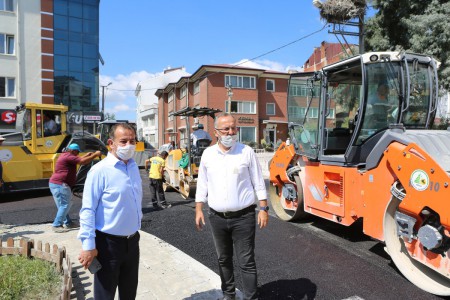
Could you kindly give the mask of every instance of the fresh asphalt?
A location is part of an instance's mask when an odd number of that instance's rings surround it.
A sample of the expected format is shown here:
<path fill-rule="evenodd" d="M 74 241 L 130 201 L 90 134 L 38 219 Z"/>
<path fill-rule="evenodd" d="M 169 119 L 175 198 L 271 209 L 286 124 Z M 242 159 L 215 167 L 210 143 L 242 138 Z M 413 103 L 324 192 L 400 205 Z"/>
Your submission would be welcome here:
<path fill-rule="evenodd" d="M 273 211 L 268 228 L 257 230 L 256 243 L 256 253 L 261 299 L 441 299 L 420 290 L 407 281 L 390 262 L 383 250 L 383 245 L 361 234 L 361 224 L 356 224 L 348 228 L 315 218 L 311 218 L 302 223 L 286 223 L 273 216 Z M 212 238 L 208 222 L 203 232 L 196 232 L 194 225 L 194 202 L 183 200 L 177 193 L 167 193 L 168 200 L 174 204 L 172 208 L 161 211 L 152 211 L 147 192 L 144 201 L 144 218 L 142 224 L 141 257 L 144 262 L 140 269 L 155 277 L 140 276 L 140 299 L 217 299 L 220 295 L 220 283 Z M 39 234 L 43 237 L 50 227 L 50 223 L 54 216 L 54 205 L 49 194 L 44 195 L 48 206 L 43 207 L 43 198 L 32 194 L 18 197 L 17 201 L 0 203 L 0 222 L 3 229 L 3 237 L 16 231 L 15 235 Z M 91 276 L 75 264 L 73 269 L 84 273 L 74 274 L 74 281 L 77 285 L 72 298 L 89 299 L 92 285 L 89 281 L 76 283 L 77 279 L 82 281 Z M 74 237 L 75 231 L 53 237 L 59 244 L 68 239 L 76 244 L 72 255 L 77 256 L 79 249 L 79 243 Z M 75 217 L 81 205 L 80 199 L 74 199 L 74 205 L 71 211 Z M 31 228 L 12 225 L 20 223 L 33 224 Z M 143 171 L 144 191 L 148 191 L 147 182 Z M 240 278 L 237 273 L 238 288 L 242 288 L 240 284 Z M 49 234 L 47 242 L 53 242 Z"/>

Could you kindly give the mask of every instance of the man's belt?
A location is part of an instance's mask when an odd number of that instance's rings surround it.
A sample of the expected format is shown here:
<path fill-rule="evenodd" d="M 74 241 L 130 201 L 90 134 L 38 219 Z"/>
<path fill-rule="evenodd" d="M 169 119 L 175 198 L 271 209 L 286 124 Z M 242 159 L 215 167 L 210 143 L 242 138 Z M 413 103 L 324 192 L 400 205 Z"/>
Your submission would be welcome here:
<path fill-rule="evenodd" d="M 130 239 L 134 237 L 138 232 L 137 230 L 135 233 L 134 233 L 130 235 L 126 236 L 119 235 L 115 235 L 107 233 L 97 230 L 96 229 L 96 233 L 99 234 L 104 235 L 109 237 L 125 239 Z"/>
<path fill-rule="evenodd" d="M 241 217 L 242 216 L 250 212 L 255 211 L 256 205 L 252 205 L 250 206 L 245 208 L 237 211 L 223 212 L 218 212 L 211 208 L 209 208 L 212 213 L 226 219 L 235 218 Z"/>

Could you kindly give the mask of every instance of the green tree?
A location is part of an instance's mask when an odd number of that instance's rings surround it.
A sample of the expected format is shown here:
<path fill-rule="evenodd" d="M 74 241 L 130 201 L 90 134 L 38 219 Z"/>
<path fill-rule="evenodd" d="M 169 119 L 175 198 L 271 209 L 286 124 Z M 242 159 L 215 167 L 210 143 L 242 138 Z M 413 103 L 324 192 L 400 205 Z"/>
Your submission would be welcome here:
<path fill-rule="evenodd" d="M 367 19 L 365 26 L 365 45 L 366 51 L 404 50 L 406 51 L 431 55 L 441 63 L 438 73 L 441 86 L 446 89 L 450 89 L 450 22 L 448 21 L 450 17 L 450 2 L 447 0 L 398 0 L 394 1 L 382 0 L 374 0 L 370 2 L 377 11 L 374 17 Z"/>
<path fill-rule="evenodd" d="M 116 120 L 115 114 L 113 113 L 105 113 L 104 121 L 105 120 Z"/>

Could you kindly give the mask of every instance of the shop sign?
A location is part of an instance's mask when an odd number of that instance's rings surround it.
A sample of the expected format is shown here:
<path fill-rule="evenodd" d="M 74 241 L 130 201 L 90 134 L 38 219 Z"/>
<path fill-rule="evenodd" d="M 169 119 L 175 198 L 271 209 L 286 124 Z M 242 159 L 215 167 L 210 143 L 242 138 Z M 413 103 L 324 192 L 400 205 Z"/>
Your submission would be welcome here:
<path fill-rule="evenodd" d="M 239 123 L 254 123 L 254 119 L 250 117 L 239 117 L 238 120 Z"/>
<path fill-rule="evenodd" d="M 16 119 L 16 114 L 14 111 L 10 110 L 0 110 L 0 119 L 2 123 L 11 124 L 15 123 Z"/>
<path fill-rule="evenodd" d="M 100 112 L 68 112 L 67 115 L 67 121 L 69 124 L 96 123 L 101 121 L 102 119 L 102 113 Z"/>

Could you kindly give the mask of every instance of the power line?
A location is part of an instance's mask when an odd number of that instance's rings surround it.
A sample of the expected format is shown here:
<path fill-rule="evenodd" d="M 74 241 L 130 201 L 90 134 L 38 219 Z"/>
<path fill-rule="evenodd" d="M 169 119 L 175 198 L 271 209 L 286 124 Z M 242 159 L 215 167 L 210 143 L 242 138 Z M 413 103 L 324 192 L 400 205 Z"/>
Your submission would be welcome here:
<path fill-rule="evenodd" d="M 244 61 L 240 63 L 233 65 L 232 64 L 230 68 L 223 69 L 216 72 L 212 72 L 200 78 L 201 79 L 207 78 L 209 76 L 216 74 L 221 73 L 226 70 L 237 67 L 245 63 L 250 62 L 262 57 L 280 50 L 296 43 L 307 38 L 320 32 L 329 24 L 327 22 L 322 28 L 306 35 L 299 38 L 295 40 L 271 50 L 252 58 Z M 131 90 L 111 89 L 110 87 L 110 90 L 121 91 L 130 91 L 135 92 L 135 89 Z M 158 88 L 150 88 L 146 89 L 142 89 L 139 91 L 156 90 L 160 88 Z M 159 77 L 158 75 L 154 78 Z M 149 80 L 152 79 L 151 77 Z"/>
<path fill-rule="evenodd" d="M 296 43 L 321 31 L 325 28 L 327 24 L 325 24 L 322 28 L 316 31 L 302 37 L 298 39 L 281 46 L 275 49 L 269 51 L 253 58 L 232 66 L 234 67 L 238 66 L 247 62 L 253 61 L 259 58 L 267 55 L 282 49 Z"/>

